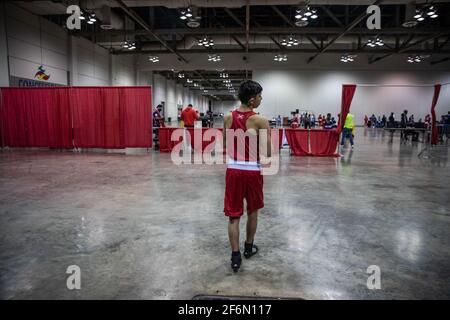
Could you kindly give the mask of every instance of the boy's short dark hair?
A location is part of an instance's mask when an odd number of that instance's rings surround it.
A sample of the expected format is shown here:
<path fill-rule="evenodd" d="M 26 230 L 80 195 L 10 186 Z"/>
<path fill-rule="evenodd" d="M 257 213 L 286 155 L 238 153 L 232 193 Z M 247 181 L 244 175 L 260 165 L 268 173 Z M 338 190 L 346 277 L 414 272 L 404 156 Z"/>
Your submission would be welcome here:
<path fill-rule="evenodd" d="M 188 104 L 188 107 L 193 107 L 193 105 L 192 104 Z"/>
<path fill-rule="evenodd" d="M 240 85 L 238 93 L 239 100 L 244 104 L 248 104 L 249 100 L 252 98 L 256 97 L 263 90 L 260 84 L 254 81 L 250 80 L 243 81 Z"/>

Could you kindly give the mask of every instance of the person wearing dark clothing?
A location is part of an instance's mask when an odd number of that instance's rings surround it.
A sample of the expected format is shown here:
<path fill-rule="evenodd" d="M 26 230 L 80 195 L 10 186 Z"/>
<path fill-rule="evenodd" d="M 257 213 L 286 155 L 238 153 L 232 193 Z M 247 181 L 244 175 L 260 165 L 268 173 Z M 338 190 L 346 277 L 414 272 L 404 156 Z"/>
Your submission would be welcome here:
<path fill-rule="evenodd" d="M 407 110 L 403 110 L 405 111 L 401 114 L 400 127 L 401 128 L 406 128 L 408 122 L 408 118 L 407 114 L 408 112 Z M 405 136 L 406 137 L 405 133 L 402 129 L 401 134 L 401 138 L 402 140 Z"/>
<path fill-rule="evenodd" d="M 393 128 L 395 125 L 395 117 L 393 112 L 391 112 L 391 114 L 388 119 L 389 120 L 388 125 L 388 127 Z"/>

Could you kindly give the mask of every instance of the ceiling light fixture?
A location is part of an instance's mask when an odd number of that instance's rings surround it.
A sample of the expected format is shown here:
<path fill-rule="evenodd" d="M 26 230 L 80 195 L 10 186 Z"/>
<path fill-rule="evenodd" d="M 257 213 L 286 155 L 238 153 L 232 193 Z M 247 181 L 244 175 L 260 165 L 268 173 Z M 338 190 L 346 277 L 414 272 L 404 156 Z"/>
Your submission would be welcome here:
<path fill-rule="evenodd" d="M 290 35 L 288 39 L 284 39 L 284 38 L 282 39 L 281 44 L 283 46 L 291 47 L 292 46 L 297 46 L 299 44 L 298 41 L 298 40 L 291 36 Z"/>
<path fill-rule="evenodd" d="M 294 16 L 296 20 L 295 25 L 299 26 L 300 27 L 304 27 L 308 25 L 309 23 L 309 19 L 316 19 L 318 18 L 317 9 L 313 9 L 311 8 L 307 5 L 303 5 L 303 6 L 298 7 L 295 12 L 295 16 Z"/>
<path fill-rule="evenodd" d="M 221 61 L 221 56 L 217 54 L 210 54 L 212 55 L 208 55 L 208 61 L 216 62 Z"/>
<path fill-rule="evenodd" d="M 149 62 L 150 61 L 153 63 L 159 62 L 159 57 L 157 56 L 150 56 L 149 58 Z"/>
<path fill-rule="evenodd" d="M 287 55 L 285 54 L 276 54 L 274 58 L 274 60 L 279 62 L 283 62 L 287 61 Z"/>
<path fill-rule="evenodd" d="M 201 46 L 208 47 L 212 47 L 214 45 L 214 41 L 213 39 L 206 36 L 204 37 L 203 38 L 198 40 L 198 45 Z"/>
<path fill-rule="evenodd" d="M 354 55 L 344 54 L 343 56 L 342 54 L 340 61 L 346 63 L 351 62 L 355 61 L 354 60 L 357 56 L 358 55 Z"/>

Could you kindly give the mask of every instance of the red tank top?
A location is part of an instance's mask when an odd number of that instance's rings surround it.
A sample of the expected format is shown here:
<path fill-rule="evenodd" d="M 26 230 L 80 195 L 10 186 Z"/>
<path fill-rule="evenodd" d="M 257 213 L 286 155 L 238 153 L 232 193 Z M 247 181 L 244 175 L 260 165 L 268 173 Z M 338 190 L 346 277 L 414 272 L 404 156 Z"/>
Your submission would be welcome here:
<path fill-rule="evenodd" d="M 232 112 L 232 123 L 229 129 L 234 130 L 234 146 L 230 155 L 230 150 L 228 150 L 230 158 L 234 159 L 236 161 L 255 162 L 259 162 L 259 137 L 255 136 L 251 133 L 245 134 L 241 134 L 247 132 L 246 121 L 247 123 L 248 118 L 256 114 L 255 112 L 251 111 L 245 112 L 241 112 L 237 110 Z M 243 131 L 235 131 L 239 129 Z M 228 142 L 227 145 L 231 145 Z"/>

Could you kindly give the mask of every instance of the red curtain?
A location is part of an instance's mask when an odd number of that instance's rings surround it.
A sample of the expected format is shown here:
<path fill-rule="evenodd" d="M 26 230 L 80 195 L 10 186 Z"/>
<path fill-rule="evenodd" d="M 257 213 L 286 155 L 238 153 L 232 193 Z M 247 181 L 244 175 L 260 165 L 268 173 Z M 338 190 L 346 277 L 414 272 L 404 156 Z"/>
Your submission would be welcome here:
<path fill-rule="evenodd" d="M 436 117 L 435 108 L 439 97 L 441 86 L 440 84 L 436 84 L 435 87 L 432 103 L 431 107 L 432 121 L 432 130 L 431 143 L 435 146 L 438 142 L 438 129 L 436 126 Z"/>
<path fill-rule="evenodd" d="M 215 128 L 186 128 L 188 131 L 190 135 L 190 139 L 191 147 L 195 149 L 196 152 L 203 152 L 208 145 L 209 145 L 216 140 L 216 136 L 219 134 L 220 137 L 222 137 L 222 133 L 221 132 L 223 129 Z M 204 135 L 207 130 L 217 131 L 221 131 L 220 132 L 220 134 L 216 132 L 211 138 L 210 140 L 208 136 L 208 140 L 204 140 Z M 195 134 L 199 135 L 201 139 L 201 143 L 197 143 L 199 144 L 197 145 L 194 144 Z"/>
<path fill-rule="evenodd" d="M 171 136 L 174 130 L 180 129 L 181 128 L 165 127 L 161 127 L 158 129 L 159 133 L 158 132 L 159 140 L 159 144 L 160 152 L 171 152 L 174 146 L 178 144 L 179 142 L 183 141 L 183 137 L 180 137 L 178 141 L 171 141 Z"/>
<path fill-rule="evenodd" d="M 72 148 L 72 137 L 70 107 L 70 102 L 68 96 L 68 88 L 29 88 L 25 90 L 17 88 L 2 88 L 1 93 L 2 97 L 1 102 L 0 114 L 2 129 L 1 128 L 3 145 L 11 147 L 40 147 L 63 148 Z"/>
<path fill-rule="evenodd" d="M 315 129 L 310 131 L 310 138 L 311 154 L 309 155 L 316 156 L 340 156 L 336 152 L 336 148 L 339 141 L 339 133 L 337 129 L 330 130 L 320 129 Z"/>
<path fill-rule="evenodd" d="M 2 145 L 14 147 L 38 147 L 71 148 L 75 147 L 94 148 L 152 147 L 151 110 L 151 87 L 52 87 L 50 88 L 2 88 L 0 102 L 1 134 Z"/>
<path fill-rule="evenodd" d="M 143 147 L 150 148 L 152 145 L 152 122 L 151 118 L 152 114 L 151 104 L 152 105 L 150 88 L 134 87 L 127 87 L 125 88 L 120 88 L 121 92 L 121 105 L 123 112 L 123 128 L 122 128 L 124 143 L 125 147 Z"/>
<path fill-rule="evenodd" d="M 338 132 L 341 133 L 343 125 L 345 122 L 346 117 L 350 109 L 350 106 L 356 89 L 356 85 L 343 85 L 342 90 L 341 112 L 340 113 L 338 125 Z"/>
<path fill-rule="evenodd" d="M 75 148 L 123 148 L 124 144 L 120 134 L 120 103 L 119 99 L 120 95 L 118 88 L 96 88 L 88 87 L 86 88 L 72 88 L 73 110 L 74 144 Z"/>
<path fill-rule="evenodd" d="M 286 137 L 288 141 L 288 143 L 291 149 L 292 154 L 296 156 L 304 156 L 309 155 L 308 136 L 308 130 L 306 129 L 298 129 L 286 128 L 285 131 Z"/>

